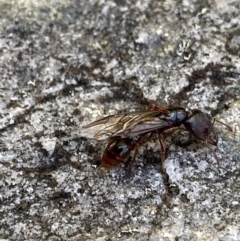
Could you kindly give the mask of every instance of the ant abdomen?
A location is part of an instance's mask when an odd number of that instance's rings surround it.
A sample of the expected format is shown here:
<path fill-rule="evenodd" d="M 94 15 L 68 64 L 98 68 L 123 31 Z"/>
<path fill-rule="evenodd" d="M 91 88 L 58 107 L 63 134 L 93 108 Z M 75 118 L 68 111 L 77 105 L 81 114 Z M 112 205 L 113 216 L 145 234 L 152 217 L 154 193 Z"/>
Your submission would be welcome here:
<path fill-rule="evenodd" d="M 106 170 L 112 169 L 113 168 L 122 163 L 124 163 L 129 156 L 132 150 L 134 150 L 139 140 L 140 139 L 135 137 L 133 138 L 125 138 L 121 139 L 113 140 L 109 143 L 102 156 L 102 167 Z"/>

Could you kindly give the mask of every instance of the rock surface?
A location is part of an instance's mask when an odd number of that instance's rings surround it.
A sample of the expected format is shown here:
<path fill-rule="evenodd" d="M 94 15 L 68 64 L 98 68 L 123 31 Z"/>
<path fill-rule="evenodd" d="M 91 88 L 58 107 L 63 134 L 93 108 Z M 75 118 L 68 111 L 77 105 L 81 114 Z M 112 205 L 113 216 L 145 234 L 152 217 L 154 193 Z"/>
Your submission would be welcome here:
<path fill-rule="evenodd" d="M 0 5 L 0 150 L 0 211 L 1 217 L 0 238 L 12 240 L 93 240 L 97 241 L 124 240 L 164 241 L 173 240 L 212 240 L 235 241 L 240 240 L 240 146 L 239 142 L 240 110 L 240 34 L 239 19 L 240 1 L 192 1 L 104 0 L 75 1 L 65 0 L 37 1 L 1 0 Z M 84 138 L 81 134 L 83 125 L 99 118 L 123 111 L 144 110 L 148 103 L 156 103 L 161 106 L 181 106 L 187 109 L 199 109 L 232 126 L 236 133 L 230 133 L 223 125 L 215 124 L 219 134 L 219 144 L 216 152 L 221 160 L 221 166 L 217 166 L 215 157 L 206 147 L 184 132 L 178 132 L 164 142 L 169 149 L 165 165 L 169 180 L 169 189 L 164 184 L 165 177 L 160 171 L 158 142 L 154 140 L 140 148 L 133 174 L 129 177 L 123 165 L 105 174 L 99 167 L 101 153 L 106 144 Z"/>

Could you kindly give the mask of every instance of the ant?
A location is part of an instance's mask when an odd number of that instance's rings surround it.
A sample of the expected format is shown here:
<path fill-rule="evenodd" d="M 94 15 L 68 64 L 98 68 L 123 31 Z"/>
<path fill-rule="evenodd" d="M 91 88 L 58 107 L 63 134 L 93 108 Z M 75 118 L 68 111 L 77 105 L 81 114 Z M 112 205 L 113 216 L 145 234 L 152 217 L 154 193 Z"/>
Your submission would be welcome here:
<path fill-rule="evenodd" d="M 86 137 L 101 141 L 107 140 L 108 142 L 107 146 L 103 152 L 101 165 L 105 170 L 109 170 L 126 161 L 132 151 L 134 151 L 133 162 L 134 163 L 137 155 L 139 147 L 143 145 L 151 139 L 156 134 L 157 134 L 161 150 L 161 160 L 163 165 L 165 158 L 165 148 L 162 141 L 163 137 L 170 135 L 178 130 L 183 130 L 188 132 L 193 135 L 196 139 L 203 141 L 205 145 L 209 148 L 214 155 L 219 165 L 220 161 L 217 155 L 210 145 L 217 146 L 218 142 L 218 135 L 214 127 L 215 121 L 227 127 L 229 131 L 233 131 L 231 127 L 216 119 L 212 119 L 210 115 L 199 110 L 194 109 L 189 112 L 180 107 L 170 108 L 167 109 L 151 104 L 146 111 L 131 112 L 122 114 L 111 115 L 91 123 L 84 127 L 83 133 Z"/>

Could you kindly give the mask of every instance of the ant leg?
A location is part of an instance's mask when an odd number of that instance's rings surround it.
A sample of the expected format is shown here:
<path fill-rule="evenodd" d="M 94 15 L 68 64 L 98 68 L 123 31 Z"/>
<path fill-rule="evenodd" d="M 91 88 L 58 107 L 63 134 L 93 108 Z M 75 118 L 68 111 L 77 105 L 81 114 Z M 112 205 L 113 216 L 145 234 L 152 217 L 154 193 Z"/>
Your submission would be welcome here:
<path fill-rule="evenodd" d="M 156 104 L 151 104 L 149 105 L 148 105 L 146 109 L 148 110 L 152 110 L 159 111 L 161 113 L 165 114 L 169 114 L 169 110 L 165 109 L 155 105 Z"/>
<path fill-rule="evenodd" d="M 225 126 L 226 128 L 227 126 L 227 129 L 231 132 L 233 132 L 233 129 L 228 125 L 222 122 L 217 119 L 214 118 L 213 121 L 213 126 L 215 122 L 215 121 Z"/>
<path fill-rule="evenodd" d="M 129 174 L 132 174 L 133 172 L 133 168 L 136 161 L 136 157 L 137 157 L 139 151 L 139 147 L 143 145 L 151 139 L 154 134 L 154 132 L 152 132 L 151 134 L 150 132 L 150 136 L 149 134 L 146 139 L 141 139 L 134 149 L 133 159 L 129 165 Z"/>
<path fill-rule="evenodd" d="M 161 134 L 159 132 L 158 134 L 158 139 L 160 144 L 161 152 L 161 159 L 160 157 L 161 161 L 161 167 L 163 172 L 165 172 L 165 170 L 163 166 L 165 159 L 165 148 L 162 142 L 161 138 Z"/>
<path fill-rule="evenodd" d="M 133 173 L 133 168 L 136 161 L 136 157 L 139 151 L 138 150 L 138 146 L 136 146 L 135 150 L 134 148 L 134 153 L 132 162 L 131 162 L 129 170 L 130 170 L 130 173 Z"/>
<path fill-rule="evenodd" d="M 220 165 L 220 160 L 216 153 L 209 144 L 210 143 L 205 142 L 205 145 L 211 150 L 214 155 L 214 156 L 217 161 L 219 167 Z"/>
<path fill-rule="evenodd" d="M 180 129 L 186 130 L 181 127 L 173 127 L 168 129 L 167 129 L 161 132 L 162 137 L 163 136 L 167 136 L 171 135 L 176 131 Z"/>
<path fill-rule="evenodd" d="M 161 162 L 163 163 L 165 160 L 165 149 L 161 139 L 161 135 L 159 134 L 158 133 L 159 144 L 160 142 L 161 154 Z"/>

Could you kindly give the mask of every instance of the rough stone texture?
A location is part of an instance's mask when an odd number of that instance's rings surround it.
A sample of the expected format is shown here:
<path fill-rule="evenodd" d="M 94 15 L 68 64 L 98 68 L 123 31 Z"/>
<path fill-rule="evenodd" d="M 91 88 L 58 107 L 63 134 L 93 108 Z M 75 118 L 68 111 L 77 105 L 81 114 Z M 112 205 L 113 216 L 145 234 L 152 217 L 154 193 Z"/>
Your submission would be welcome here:
<path fill-rule="evenodd" d="M 208 240 L 235 241 L 240 240 L 240 156 L 239 152 L 240 104 L 240 32 L 239 19 L 240 1 L 198 0 L 193 1 L 103 0 L 74 1 L 66 0 L 36 1 L 0 0 L 0 180 L 0 238 L 12 240 L 93 240 L 100 241 L 133 240 L 166 241 Z M 176 133 L 165 142 L 169 150 L 165 165 L 169 180 L 170 188 L 166 190 L 160 170 L 158 142 L 154 140 L 140 149 L 134 172 L 130 177 L 126 175 L 126 167 L 122 166 L 104 174 L 99 167 L 101 153 L 106 143 L 97 143 L 81 136 L 81 126 L 98 118 L 125 110 L 129 111 L 143 109 L 152 101 L 162 106 L 180 105 L 188 109 L 197 108 L 206 112 L 232 126 L 237 133 L 229 133 L 224 126 L 216 124 L 219 134 L 219 145 L 216 152 L 221 160 L 221 166 L 217 166 L 215 157 L 208 149 L 184 132 Z"/>

